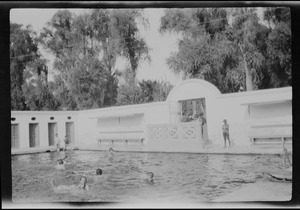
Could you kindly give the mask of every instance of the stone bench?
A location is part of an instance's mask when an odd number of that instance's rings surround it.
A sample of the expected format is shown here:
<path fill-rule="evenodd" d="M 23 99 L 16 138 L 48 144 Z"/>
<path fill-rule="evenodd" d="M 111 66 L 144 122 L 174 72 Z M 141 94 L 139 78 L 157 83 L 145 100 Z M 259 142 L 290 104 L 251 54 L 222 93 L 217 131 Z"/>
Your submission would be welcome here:
<path fill-rule="evenodd" d="M 104 142 L 109 142 L 109 145 L 112 146 L 116 143 L 123 142 L 125 146 L 127 146 L 129 142 L 136 142 L 141 145 L 143 146 L 144 138 L 143 133 L 144 135 L 144 131 L 142 130 L 120 130 L 118 131 L 100 131 L 97 141 L 99 146 Z"/>
<path fill-rule="evenodd" d="M 289 135 L 283 134 L 281 135 L 253 135 L 249 136 L 250 139 L 252 143 L 252 145 L 275 145 L 290 144 L 292 143 L 292 135 Z"/>
<path fill-rule="evenodd" d="M 292 126 L 291 124 L 275 124 L 273 125 L 254 125 L 250 127 L 250 128 L 252 132 L 249 136 L 252 145 L 269 146 L 273 146 L 277 145 L 280 146 L 291 146 L 292 144 L 292 134 L 291 130 Z"/>

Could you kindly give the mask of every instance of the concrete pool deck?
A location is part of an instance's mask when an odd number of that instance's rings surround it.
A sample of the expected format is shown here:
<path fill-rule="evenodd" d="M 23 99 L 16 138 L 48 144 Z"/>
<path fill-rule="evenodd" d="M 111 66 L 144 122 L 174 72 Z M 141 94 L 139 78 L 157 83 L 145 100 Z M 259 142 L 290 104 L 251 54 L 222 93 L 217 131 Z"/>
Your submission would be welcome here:
<path fill-rule="evenodd" d="M 173 152 L 178 153 L 189 153 L 212 154 L 229 154 L 236 155 L 234 154 L 247 155 L 256 155 L 254 154 L 263 155 L 267 154 L 276 155 L 282 155 L 283 151 L 282 147 L 271 147 L 267 148 L 252 146 L 234 146 L 230 148 L 229 147 L 225 148 L 221 145 L 210 145 L 205 148 L 200 147 L 184 148 L 165 148 L 161 149 L 157 148 L 149 147 L 146 145 L 142 146 L 136 145 L 128 146 L 127 148 L 122 145 L 114 145 L 113 147 L 115 151 L 139 152 L 165 152 L 169 153 Z M 51 152 L 56 151 L 56 147 L 52 146 L 48 147 L 31 148 L 19 149 L 11 149 L 11 155 L 30 154 L 46 152 Z M 110 146 L 106 145 L 100 147 L 100 146 L 96 144 L 94 145 L 74 145 L 71 149 L 81 150 L 98 151 L 107 151 Z M 287 149 L 290 151 L 292 149 Z"/>
<path fill-rule="evenodd" d="M 239 202 L 243 201 L 247 202 L 260 201 L 290 201 L 292 198 L 292 183 L 290 182 L 280 182 L 276 181 L 270 182 L 272 181 L 266 182 L 261 181 L 255 183 L 247 184 L 236 190 L 224 196 L 222 196 L 214 200 L 216 202 Z"/>
<path fill-rule="evenodd" d="M 127 149 L 123 147 L 117 146 L 113 146 L 114 150 L 118 151 L 139 152 L 162 152 L 173 153 L 171 152 L 180 153 L 190 153 L 213 154 L 242 154 L 247 155 L 247 154 L 251 155 L 260 154 L 269 154 L 280 155 L 283 153 L 283 149 L 281 147 L 275 148 L 262 148 L 251 146 L 236 146 L 229 148 L 224 148 L 223 146 L 219 145 L 211 145 L 205 148 L 200 147 L 196 148 L 197 147 L 189 148 L 165 148 L 161 149 L 157 148 L 153 149 L 146 146 L 139 146 L 127 147 Z M 79 150 L 105 151 L 109 149 L 109 146 L 101 147 L 101 149 L 98 145 L 90 146 L 80 145 L 78 146 Z"/>

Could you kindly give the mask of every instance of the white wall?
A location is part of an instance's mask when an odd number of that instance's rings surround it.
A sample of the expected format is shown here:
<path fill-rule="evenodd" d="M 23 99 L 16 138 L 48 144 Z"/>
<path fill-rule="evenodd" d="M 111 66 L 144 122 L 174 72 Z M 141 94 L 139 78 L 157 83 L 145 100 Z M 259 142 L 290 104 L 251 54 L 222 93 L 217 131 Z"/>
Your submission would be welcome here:
<path fill-rule="evenodd" d="M 99 133 L 100 129 L 120 129 L 124 128 L 135 129 L 142 129 L 146 140 L 145 143 L 147 143 L 146 128 L 146 124 L 166 123 L 170 122 L 169 110 L 167 102 L 155 102 L 151 103 L 135 105 L 120 106 L 98 109 L 83 111 L 79 111 L 78 118 L 78 130 L 77 128 L 79 143 L 83 145 L 88 145 L 95 144 Z M 125 115 L 128 114 L 134 114 L 136 113 L 143 113 L 138 115 L 123 117 L 120 118 L 120 124 L 118 117 L 97 119 L 97 117 Z"/>
<path fill-rule="evenodd" d="M 77 140 L 76 136 L 77 112 L 59 111 L 55 112 L 41 111 L 11 111 L 11 118 L 16 118 L 16 120 L 12 121 L 11 120 L 11 124 L 19 124 L 19 135 L 20 149 L 29 148 L 29 123 L 38 123 L 39 139 L 39 147 L 49 147 L 48 127 L 48 123 L 57 123 L 57 129 L 59 138 L 63 138 L 66 133 L 66 122 L 74 122 L 75 128 L 75 144 Z M 36 118 L 35 120 L 31 120 L 32 116 Z M 54 120 L 51 120 L 50 117 L 54 117 Z M 70 115 L 71 119 L 67 119 Z"/>
<path fill-rule="evenodd" d="M 83 145 L 95 145 L 97 137 L 100 129 L 117 128 L 143 129 L 147 144 L 147 125 L 154 124 L 159 124 L 178 123 L 180 118 L 180 105 L 179 100 L 205 98 L 207 119 L 208 137 L 214 144 L 223 144 L 222 127 L 223 119 L 227 119 L 230 126 L 230 136 L 236 145 L 249 145 L 248 132 L 249 126 L 258 123 L 276 123 L 281 122 L 288 123 L 292 123 L 292 87 L 227 94 L 221 94 L 219 90 L 211 84 L 203 80 L 193 79 L 184 81 L 173 89 L 165 102 L 157 102 L 135 105 L 120 106 L 90 110 L 78 111 L 59 111 L 55 112 L 41 111 L 34 112 L 30 111 L 12 111 L 11 116 L 17 119 L 10 123 L 19 124 L 20 148 L 29 148 L 29 122 L 39 123 L 40 143 L 40 147 L 44 147 L 48 146 L 48 122 L 57 122 L 59 137 L 63 138 L 66 131 L 66 122 L 74 122 L 75 130 L 75 143 Z M 279 103 L 273 103 L 266 105 L 250 105 L 250 110 L 247 104 L 273 102 L 280 100 L 286 100 Z M 120 118 L 120 123 L 118 117 L 112 118 L 103 118 L 98 121 L 98 117 L 111 116 L 117 116 L 120 115 L 129 115 Z M 36 117 L 35 121 L 31 121 L 31 117 Z M 72 120 L 67 119 L 68 115 L 72 117 Z M 49 120 L 53 116 L 55 120 Z"/>
<path fill-rule="evenodd" d="M 226 119 L 230 125 L 230 136 L 235 145 L 249 145 L 250 143 L 248 136 L 250 125 L 263 121 L 263 123 L 267 123 L 292 122 L 292 88 L 290 87 L 253 91 L 227 94 L 221 94 L 217 88 L 211 84 L 203 80 L 195 79 L 191 79 L 183 82 L 174 88 L 170 93 L 167 99 L 168 103 L 179 104 L 178 100 L 184 100 L 201 98 L 205 98 L 206 104 L 207 123 L 208 133 L 208 138 L 215 144 L 224 144 L 222 130 L 223 120 Z M 251 115 L 249 115 L 247 103 L 267 103 L 272 102 L 277 102 L 265 105 L 254 106 L 250 105 L 250 109 Z M 180 112 L 180 106 L 172 105 L 171 108 L 171 113 Z M 276 103 L 280 100 L 289 100 L 283 103 Z M 172 116 L 172 119 L 179 119 L 177 118 Z"/>
<path fill-rule="evenodd" d="M 221 127 L 223 123 L 223 119 L 227 119 L 230 126 L 230 136 L 236 145 L 249 145 L 250 143 L 248 136 L 250 126 L 255 124 L 292 123 L 292 90 L 290 86 L 286 88 L 281 88 L 264 90 L 245 92 L 228 94 L 224 94 L 219 97 L 218 98 L 217 106 L 214 108 L 216 113 L 213 118 L 215 130 L 212 137 L 216 144 L 223 144 L 222 130 Z M 288 100 L 282 103 L 281 100 Z"/>
<path fill-rule="evenodd" d="M 249 144 L 248 140 L 248 125 L 246 120 L 247 118 L 247 106 L 242 106 L 241 104 L 244 99 L 240 97 L 229 97 L 229 96 L 225 98 L 219 97 L 217 100 L 216 104 L 214 104 L 214 113 L 208 124 L 208 126 L 212 127 L 211 140 L 216 144 L 224 144 L 223 136 L 222 131 L 223 120 L 226 119 L 230 127 L 230 138 L 232 143 L 236 145 L 245 145 Z"/>
<path fill-rule="evenodd" d="M 268 120 L 274 122 L 276 121 L 277 123 L 281 122 L 282 123 L 289 121 L 290 118 L 291 120 L 292 114 L 292 101 L 282 101 L 284 102 L 280 102 L 272 104 L 264 104 L 257 106 L 258 105 L 252 106 L 250 108 L 250 115 L 252 119 L 265 121 Z"/>

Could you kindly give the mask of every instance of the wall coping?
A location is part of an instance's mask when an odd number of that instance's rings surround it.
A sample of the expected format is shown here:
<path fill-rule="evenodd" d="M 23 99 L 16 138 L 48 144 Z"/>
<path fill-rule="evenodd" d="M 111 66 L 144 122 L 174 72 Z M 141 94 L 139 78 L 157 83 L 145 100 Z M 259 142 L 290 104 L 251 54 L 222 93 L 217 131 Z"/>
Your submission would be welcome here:
<path fill-rule="evenodd" d="M 89 112 L 87 113 L 94 112 L 110 111 L 119 110 L 125 110 L 135 108 L 142 108 L 150 106 L 154 106 L 165 105 L 168 103 L 165 101 L 161 101 L 163 102 L 155 102 L 140 104 L 125 105 L 121 106 L 116 106 L 100 108 L 87 110 L 79 110 L 78 112 L 82 114 L 82 113 Z M 136 113 L 136 110 L 135 111 Z"/>
<path fill-rule="evenodd" d="M 196 78 L 192 79 L 185 80 L 173 88 L 170 92 L 166 100 L 167 101 L 172 101 L 171 99 L 173 94 L 181 87 L 187 84 L 192 83 L 196 83 L 200 85 L 202 85 L 206 87 L 213 93 L 217 96 L 221 95 L 221 93 L 218 88 L 211 83 L 207 81 L 200 79 L 194 79 Z"/>
<path fill-rule="evenodd" d="M 248 91 L 233 93 L 228 93 L 222 94 L 218 97 L 221 98 L 227 98 L 234 97 L 245 96 L 260 95 L 267 94 L 284 93 L 292 93 L 292 87 L 285 87 L 281 88 L 276 88 L 268 89 L 258 90 Z M 286 97 L 291 99 L 293 98 L 291 97 Z"/>
<path fill-rule="evenodd" d="M 11 111 L 11 114 L 25 114 L 23 115 L 27 114 L 25 115 L 30 114 L 30 115 L 37 114 L 42 114 L 46 115 L 51 114 L 68 115 L 68 114 L 77 115 L 78 113 L 78 111 Z"/>

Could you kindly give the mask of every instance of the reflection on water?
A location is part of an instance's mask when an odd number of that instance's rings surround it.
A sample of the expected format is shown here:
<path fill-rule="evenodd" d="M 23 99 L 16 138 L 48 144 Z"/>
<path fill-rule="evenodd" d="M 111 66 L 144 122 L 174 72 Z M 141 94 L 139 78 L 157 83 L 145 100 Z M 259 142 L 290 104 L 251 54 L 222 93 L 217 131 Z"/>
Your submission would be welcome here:
<path fill-rule="evenodd" d="M 167 201 L 182 202 L 188 201 L 189 202 L 210 201 L 219 196 L 224 195 L 245 184 L 256 182 L 264 177 L 260 175 L 263 171 L 281 168 L 282 160 L 280 157 L 271 155 L 267 156 L 241 155 L 215 155 L 193 154 L 169 153 L 161 153 L 115 152 L 114 158 L 107 156 L 106 152 L 84 151 L 68 151 L 57 153 L 57 152 L 28 155 L 20 155 L 12 157 L 12 196 L 14 202 L 84 201 L 140 202 L 147 201 L 163 202 Z M 70 186 L 79 184 L 80 175 L 78 173 L 74 174 L 73 171 L 83 171 L 88 179 L 89 191 L 76 190 L 56 191 L 55 188 L 61 185 Z M 53 167 L 57 164 L 57 160 L 68 155 L 66 171 L 58 171 Z M 149 171 L 154 172 L 154 181 L 150 182 L 144 179 L 145 175 Z M 95 176 L 96 168 L 101 168 L 104 173 L 100 176 Z M 51 186 L 51 178 L 55 186 Z"/>

